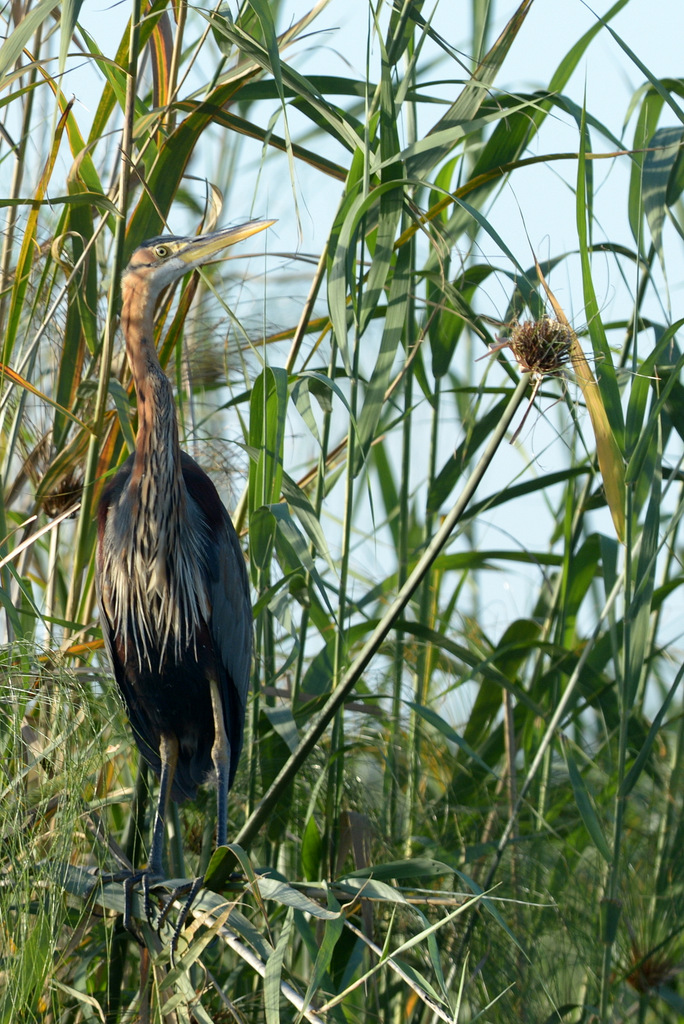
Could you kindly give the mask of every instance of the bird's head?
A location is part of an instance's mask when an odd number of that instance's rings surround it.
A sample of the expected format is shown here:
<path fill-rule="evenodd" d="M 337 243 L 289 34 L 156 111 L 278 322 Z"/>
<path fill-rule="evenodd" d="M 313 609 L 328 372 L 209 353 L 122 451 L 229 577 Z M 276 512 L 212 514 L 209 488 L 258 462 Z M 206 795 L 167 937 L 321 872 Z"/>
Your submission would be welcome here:
<path fill-rule="evenodd" d="M 153 301 L 165 287 L 189 272 L 210 261 L 230 246 L 267 228 L 276 221 L 270 220 L 255 220 L 241 225 L 202 235 L 186 237 L 182 236 L 164 235 L 147 240 L 132 253 L 130 260 L 122 275 L 122 291 L 125 295 L 128 288 L 143 287 L 149 300 Z"/>

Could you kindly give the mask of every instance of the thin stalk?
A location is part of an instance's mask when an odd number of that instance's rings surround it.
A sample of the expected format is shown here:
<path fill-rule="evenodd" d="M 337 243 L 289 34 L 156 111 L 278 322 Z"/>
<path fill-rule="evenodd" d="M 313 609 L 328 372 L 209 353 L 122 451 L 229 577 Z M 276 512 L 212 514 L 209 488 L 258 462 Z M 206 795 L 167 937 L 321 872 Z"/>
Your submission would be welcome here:
<path fill-rule="evenodd" d="M 657 839 L 655 863 L 653 874 L 656 882 L 650 903 L 650 917 L 655 920 L 659 898 L 668 887 L 667 864 L 666 852 L 671 852 L 672 837 L 676 835 L 679 811 L 676 794 L 682 791 L 680 783 L 684 761 L 684 718 L 680 717 L 679 727 L 670 757 L 670 767 L 664 804 L 666 812 L 662 815 Z M 675 527 L 671 543 L 667 548 L 662 576 L 663 586 L 670 580 L 672 566 L 679 561 L 676 554 L 677 548 Z M 653 636 L 655 644 L 662 609 L 660 607 L 654 615 Z M 677 503 L 681 508 L 682 501 L 680 488 L 680 498 Z"/>
<path fill-rule="evenodd" d="M 340 564 L 339 597 L 333 658 L 332 689 L 334 693 L 340 681 L 343 666 L 347 657 L 346 621 L 347 605 L 347 593 L 353 511 L 356 435 L 350 428 L 347 442 L 347 464 Z M 341 703 L 333 715 L 333 726 L 327 770 L 328 780 L 326 802 L 325 828 L 323 849 L 327 855 L 329 877 L 333 877 L 336 871 L 339 827 L 343 781 L 344 722 Z M 350 427 L 356 419 L 358 395 L 359 337 L 359 323 L 355 320 L 354 342 L 350 386 Z M 350 293 L 356 287 L 360 309 L 364 279 L 364 242 L 365 230 L 360 232 L 358 272 L 356 284 L 350 281 Z M 363 141 L 365 150 L 363 191 L 366 196 L 369 191 L 370 118 L 366 115 Z M 367 37 L 366 58 L 366 112 L 368 113 L 369 60 L 370 32 Z"/>
<path fill-rule="evenodd" d="M 402 725 L 402 688 L 405 666 L 404 631 L 397 628 L 393 672 L 393 686 L 390 734 L 387 754 L 386 791 L 389 797 L 387 804 L 388 819 L 385 828 L 386 833 L 394 839 L 398 831 L 399 781 L 399 766 L 397 752 L 400 748 Z M 411 363 L 405 375 L 404 392 L 404 417 L 402 427 L 402 455 L 399 499 L 398 558 L 397 577 L 399 590 L 403 587 L 408 576 L 410 472 L 411 459 L 413 387 L 413 369 Z M 407 345 L 407 353 L 412 348 Z"/>
<path fill-rule="evenodd" d="M 175 128 L 175 115 L 171 109 L 178 93 L 177 79 L 182 55 L 182 47 L 185 25 L 187 17 L 187 4 L 181 3 L 176 6 L 176 15 L 177 23 L 171 62 L 169 72 L 169 90 L 168 95 L 169 111 L 166 126 L 169 133 Z"/>
<path fill-rule="evenodd" d="M 168 850 L 167 854 L 170 873 L 171 877 L 186 877 L 184 842 L 179 806 L 175 801 L 171 801 L 169 809 Z"/>
<path fill-rule="evenodd" d="M 42 40 L 42 23 L 35 34 L 33 65 L 28 74 L 28 82 L 23 114 L 20 138 L 16 146 L 16 150 L 12 181 L 9 192 L 8 198 L 15 199 L 20 195 L 25 167 L 26 148 L 29 140 L 35 94 L 34 86 L 37 78 L 37 65 L 39 60 Z M 9 296 L 7 285 L 18 211 L 17 207 L 9 205 L 7 210 L 2 252 L 0 260 L 0 327 L 4 333 L 4 320 L 7 300 Z"/>
<path fill-rule="evenodd" d="M 149 769 L 147 763 L 140 757 L 138 767 L 131 808 L 122 839 L 121 846 L 128 861 L 135 869 L 142 859 L 143 845 L 143 837 L 149 793 Z M 131 935 L 123 928 L 123 916 L 119 916 L 116 921 L 113 940 L 107 964 L 107 1008 L 110 1015 L 107 1019 L 118 1020 L 117 1013 L 122 1000 L 127 953 Z"/>
<path fill-rule="evenodd" d="M 684 788 L 684 716 L 680 715 L 677 730 L 672 742 L 672 754 L 670 760 L 670 770 L 664 802 L 667 812 L 663 815 L 661 829 L 662 839 L 654 873 L 655 883 L 652 899 L 652 911 L 655 915 L 657 904 L 672 885 L 668 864 L 664 859 L 664 851 L 668 847 L 671 856 L 676 850 L 679 857 L 677 838 L 683 828 L 679 803 L 679 796 Z"/>
<path fill-rule="evenodd" d="M 663 586 L 667 585 L 671 579 L 678 571 L 679 560 L 678 556 L 679 544 L 676 540 L 676 530 L 673 534 L 671 544 L 666 545 L 661 576 Z M 660 633 L 661 620 L 665 609 L 664 602 L 658 604 L 653 610 L 651 632 L 651 649 L 655 651 L 656 639 Z M 684 504 L 684 486 L 679 489 L 680 496 L 675 503 L 680 509 Z"/>
<path fill-rule="evenodd" d="M 42 338 L 53 319 L 58 309 L 66 297 L 74 279 L 89 256 L 91 250 L 94 246 L 97 238 L 106 225 L 107 219 L 103 217 L 94 232 L 92 237 L 87 241 L 83 251 L 76 261 L 39 326 L 28 348 L 23 352 L 19 361 L 13 367 L 15 372 L 23 376 L 30 376 L 36 358 L 40 348 Z M 7 389 L 0 399 L 0 412 L 4 412 L 10 400 L 11 390 Z"/>
<path fill-rule="evenodd" d="M 540 630 L 540 644 L 533 665 L 530 684 L 531 690 L 539 677 L 545 657 L 543 650 L 543 642 L 547 641 L 553 628 L 555 633 L 555 642 L 562 647 L 565 642 L 565 603 L 563 596 L 567 585 L 568 571 L 567 563 L 576 549 L 579 531 L 584 518 L 584 512 L 591 490 L 592 477 L 588 477 L 579 496 L 575 493 L 574 484 L 570 482 L 565 499 L 565 537 L 566 563 L 556 575 L 545 619 Z M 546 821 L 552 774 L 552 756 L 550 748 L 544 757 L 538 779 L 534 830 L 540 835 Z M 555 691 L 552 697 L 552 705 L 556 703 L 558 696 L 558 680 L 554 682 Z M 542 869 L 541 864 L 535 872 L 540 885 Z"/>
<path fill-rule="evenodd" d="M 256 637 L 255 656 L 256 674 L 253 687 L 254 698 L 251 713 L 251 740 L 248 765 L 249 775 L 249 797 L 248 810 L 253 806 L 256 799 L 257 770 L 259 763 L 267 765 L 275 754 L 276 738 L 271 737 L 258 749 L 256 742 L 259 731 L 261 703 L 274 706 L 276 697 L 263 695 L 260 688 L 264 685 L 273 686 L 276 676 L 275 638 L 274 631 L 275 623 L 273 613 L 267 606 L 256 621 Z M 267 414 L 268 400 L 268 354 L 264 344 L 264 354 L 262 366 L 261 438 L 265 453 L 268 434 Z M 277 495 L 271 494 L 268 477 L 268 460 L 264 457 L 261 464 L 260 492 L 264 501 L 276 500 Z M 270 586 L 270 567 L 263 567 L 258 570 L 256 584 L 257 594 L 260 599 Z"/>
<path fill-rule="evenodd" d="M 410 859 L 412 852 L 412 840 L 416 814 L 423 814 L 419 794 L 420 781 L 422 774 L 421 749 L 422 742 L 422 729 L 420 716 L 414 712 L 411 716 L 411 725 L 408 745 L 410 762 L 407 801 L 407 829 L 405 839 L 405 856 Z M 441 393 L 441 378 L 435 377 L 432 409 L 432 423 L 428 464 L 427 493 L 431 492 L 435 477 Z M 431 669 L 431 649 L 429 644 L 425 644 L 420 650 L 417 662 L 416 679 L 413 699 L 418 706 L 426 705 Z M 419 606 L 419 622 L 425 625 L 433 627 L 433 598 L 431 574 L 428 572 L 421 586 Z M 424 535 L 426 541 L 433 532 L 434 516 L 427 509 L 425 514 Z"/>
<path fill-rule="evenodd" d="M 76 533 L 72 580 L 65 613 L 66 621 L 76 621 L 78 604 L 81 596 L 83 568 L 91 553 L 87 548 L 91 534 L 93 514 L 92 510 L 93 492 L 96 479 L 100 440 L 103 435 L 116 328 L 120 270 L 123 265 L 128 199 L 132 161 L 133 135 L 139 47 L 139 29 L 142 0 L 133 0 L 130 28 L 129 59 L 118 194 L 119 216 L 116 223 L 114 245 L 114 262 L 108 297 L 108 313 L 103 340 L 93 433 L 89 443 L 82 497 L 82 505 Z"/>
<path fill-rule="evenodd" d="M 327 261 L 328 245 L 326 241 L 314 273 L 307 298 L 294 334 L 292 344 L 286 361 L 285 368 L 288 374 L 292 373 L 323 278 Z M 332 413 L 329 408 L 324 414 L 321 445 L 318 462 L 314 501 L 315 518 L 320 521 L 325 489 L 325 468 L 329 449 Z M 299 645 L 292 697 L 293 708 L 296 707 L 304 672 L 306 644 L 310 615 L 306 606 L 302 611 L 299 635 Z M 328 371 L 329 378 L 333 380 L 337 354 L 337 347 L 333 333 Z M 310 573 L 306 574 L 306 587 L 310 586 Z M 313 543 L 308 548 L 313 557 L 315 553 Z"/>
<path fill-rule="evenodd" d="M 328 408 L 324 414 L 321 445 L 316 476 L 314 507 L 316 518 L 319 522 L 325 495 L 325 471 L 329 451 L 332 416 L 332 409 Z M 292 698 L 293 707 L 297 707 L 297 702 L 301 687 L 305 665 L 306 641 L 310 616 L 308 608 L 303 608 L 299 632 L 300 638 L 296 670 Z M 333 334 L 328 371 L 329 378 L 333 380 L 337 354 L 337 346 Z M 306 581 L 307 588 L 310 584 L 310 576 L 307 572 Z M 313 543 L 309 549 L 312 555 L 315 554 Z"/>
<path fill-rule="evenodd" d="M 293 372 L 295 362 L 315 304 L 325 271 L 328 253 L 328 242 L 324 246 L 315 271 L 307 297 L 294 334 L 290 350 L 285 365 L 286 372 L 289 374 Z"/>
<path fill-rule="evenodd" d="M 243 757 L 246 763 L 247 779 L 247 794 L 245 802 L 245 813 L 249 818 L 256 804 L 258 764 L 258 749 L 257 744 L 260 713 L 260 669 L 257 655 L 260 648 L 260 626 L 258 620 L 255 625 L 255 646 L 252 670 L 251 690 L 252 698 L 248 704 L 249 712 Z"/>
<path fill-rule="evenodd" d="M 259 661 L 262 667 L 262 678 L 265 683 L 270 686 L 274 685 L 277 672 L 276 667 L 274 627 L 274 615 L 267 607 L 260 617 L 258 625 L 258 650 L 260 654 Z M 262 569 L 259 573 L 257 591 L 260 597 L 270 588 L 271 582 L 269 569 Z M 275 697 L 265 698 L 267 704 L 275 705 Z"/>
<path fill-rule="evenodd" d="M 45 606 L 44 618 L 51 644 L 55 643 L 55 624 L 52 620 L 56 614 L 55 603 L 55 598 L 57 579 L 60 567 L 59 554 L 59 547 L 60 527 L 58 526 L 51 532 L 46 579 Z"/>
<path fill-rule="evenodd" d="M 350 429 L 348 436 L 342 544 L 340 562 L 339 596 L 333 662 L 333 691 L 339 684 L 348 649 L 346 629 L 347 609 L 347 590 L 349 579 L 349 563 L 351 555 L 351 531 L 353 519 L 353 510 L 355 471 L 356 431 Z M 334 877 L 336 865 L 338 825 L 340 817 L 344 776 L 344 720 L 341 706 L 334 719 L 328 770 L 330 778 L 327 796 L 326 828 L 330 831 L 328 839 L 330 877 Z M 350 425 L 357 420 L 360 338 L 357 323 L 355 332 L 350 385 L 349 414 Z M 362 249 L 359 269 L 358 302 L 361 307 L 361 293 L 364 275 Z"/>
<path fill-rule="evenodd" d="M 276 671 L 275 662 L 274 618 L 270 609 L 266 608 L 259 621 L 258 638 L 261 642 L 257 649 L 260 654 L 259 661 L 262 667 L 262 680 L 270 684 L 275 678 Z M 261 433 L 265 448 L 265 440 L 268 436 L 267 412 L 268 404 L 268 354 L 264 345 L 264 357 L 262 371 L 263 380 L 261 418 L 262 418 Z M 268 458 L 262 458 L 262 466 L 261 493 L 266 501 L 271 500 L 276 500 L 277 495 L 271 494 L 268 481 L 269 463 Z M 270 586 L 270 574 L 268 569 L 261 569 L 258 574 L 257 592 L 260 598 Z M 275 703 L 275 698 L 267 699 L 267 703 Z M 274 452 L 274 459 L 279 456 Z"/>
<path fill-rule="evenodd" d="M 536 654 L 531 677 L 530 689 L 533 687 L 541 672 L 545 657 L 543 645 L 549 638 L 555 626 L 555 641 L 562 645 L 565 619 L 561 600 L 567 580 L 566 571 L 559 571 L 554 582 L 545 619 L 541 627 L 539 648 Z M 588 476 L 579 494 L 569 494 L 566 503 L 566 514 L 573 514 L 567 535 L 566 545 L 570 558 L 575 550 L 592 486 L 592 477 Z M 551 768 L 551 757 L 549 752 L 544 760 L 538 788 L 537 814 L 535 818 L 535 830 L 540 831 L 546 818 Z"/>
<path fill-rule="evenodd" d="M 546 729 L 537 751 L 518 793 L 513 811 L 508 820 L 498 844 L 494 860 L 482 886 L 483 890 L 489 890 L 501 862 L 504 852 L 513 833 L 518 816 L 531 786 L 543 762 L 570 701 L 578 685 L 587 662 L 601 634 L 605 623 L 624 584 L 624 571 L 618 577 L 613 588 L 606 600 L 592 635 L 586 643 Z M 473 916 L 464 935 L 456 958 L 457 962 L 461 962 L 461 958 L 469 943 L 477 919 Z"/>
<path fill-rule="evenodd" d="M 303 738 L 236 837 L 236 842 L 245 847 L 251 843 L 277 803 L 283 790 L 295 776 L 362 675 L 432 565 L 448 541 L 453 530 L 461 518 L 502 442 L 512 419 L 524 398 L 529 381 L 529 374 L 523 374 L 475 469 L 464 486 L 463 491 L 420 558 L 403 586 L 319 713 L 313 719 Z"/>
<path fill-rule="evenodd" d="M 404 417 L 402 425 L 402 454 L 399 505 L 397 586 L 400 590 L 405 584 L 408 574 L 410 517 L 409 500 L 410 496 L 413 392 L 413 357 L 415 338 L 415 300 L 412 292 L 408 299 L 405 327 L 404 400 Z M 396 635 L 393 676 L 392 711 L 384 790 L 388 790 L 386 834 L 394 839 L 399 830 L 398 811 L 400 789 L 398 756 L 402 726 L 402 688 L 404 673 L 405 654 L 404 631 L 398 628 Z M 416 101 L 407 101 L 405 108 L 407 143 L 414 144 L 418 139 Z M 414 41 L 412 36 L 408 41 L 405 56 L 406 73 L 413 87 L 416 83 L 415 66 L 413 61 Z M 411 238 L 409 261 L 410 279 L 415 281 L 415 243 Z M 402 214 L 402 234 L 409 226 L 409 218 L 405 209 Z M 408 6 L 402 13 L 402 23 L 408 15 Z M 411 829 L 406 827 L 406 834 L 411 835 Z M 400 28 L 403 34 L 403 23 Z"/>
<path fill-rule="evenodd" d="M 625 332 L 625 338 L 617 365 L 622 368 L 626 365 L 631 349 L 632 355 L 632 372 L 637 372 L 637 355 L 636 338 L 638 333 L 639 313 L 646 297 L 648 287 L 652 282 L 652 268 L 656 253 L 655 245 L 651 244 L 639 279 L 637 283 L 635 302 L 631 318 L 627 325 Z"/>
<path fill-rule="evenodd" d="M 626 529 L 624 591 L 624 608 L 622 662 L 622 671 L 617 671 L 620 682 L 618 689 L 619 719 L 618 742 L 618 760 L 615 797 L 612 858 L 609 866 L 604 898 L 602 904 L 606 917 L 606 922 L 614 922 L 619 904 L 621 849 L 627 796 L 622 792 L 627 758 L 628 730 L 632 702 L 631 697 L 637 691 L 632 679 L 627 677 L 631 660 L 631 645 L 632 625 L 630 613 L 633 591 L 633 540 L 632 527 L 634 522 L 633 491 L 627 487 L 626 498 Z M 616 937 L 616 929 L 611 927 L 607 934 L 602 935 L 604 947 L 601 981 L 600 1016 L 602 1021 L 607 1021 L 610 999 L 613 949 Z"/>

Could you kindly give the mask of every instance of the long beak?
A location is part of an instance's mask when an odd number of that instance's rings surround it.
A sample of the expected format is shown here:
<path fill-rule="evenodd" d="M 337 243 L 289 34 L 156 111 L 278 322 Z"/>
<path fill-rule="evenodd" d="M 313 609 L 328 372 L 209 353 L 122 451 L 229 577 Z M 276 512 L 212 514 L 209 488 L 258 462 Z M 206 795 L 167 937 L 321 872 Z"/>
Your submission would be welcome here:
<path fill-rule="evenodd" d="M 271 226 L 276 220 L 255 220 L 235 227 L 223 229 L 212 233 L 198 236 L 189 240 L 174 254 L 183 261 L 189 270 L 201 265 L 226 248 Z"/>

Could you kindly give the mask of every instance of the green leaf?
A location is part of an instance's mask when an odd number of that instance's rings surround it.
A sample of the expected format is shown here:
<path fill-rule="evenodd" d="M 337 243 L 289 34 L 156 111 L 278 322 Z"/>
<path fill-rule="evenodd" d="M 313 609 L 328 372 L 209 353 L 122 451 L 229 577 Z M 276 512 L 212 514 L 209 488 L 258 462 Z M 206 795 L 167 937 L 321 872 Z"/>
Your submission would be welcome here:
<path fill-rule="evenodd" d="M 105 196 L 97 192 L 83 191 L 77 193 L 66 195 L 51 196 L 47 199 L 28 198 L 0 198 L 0 207 L 12 207 L 29 206 L 35 208 L 45 206 L 50 207 L 62 205 L 73 207 L 93 206 L 113 214 L 118 215 L 117 207 Z"/>
<path fill-rule="evenodd" d="M 281 932 L 276 947 L 266 963 L 263 981 L 263 993 L 266 1024 L 280 1024 L 280 986 L 285 955 L 290 941 L 290 936 L 292 929 L 293 911 L 289 909 L 283 922 Z"/>
<path fill-rule="evenodd" d="M 323 530 L 312 505 L 304 491 L 287 474 L 283 472 L 282 483 L 282 492 L 295 516 L 308 536 L 317 554 L 324 558 L 333 574 L 337 573 L 336 568 L 329 551 Z"/>
<path fill-rule="evenodd" d="M 402 246 L 397 256 L 391 283 L 378 356 L 365 392 L 363 404 L 358 420 L 358 445 L 353 469 L 354 475 L 358 475 L 366 461 L 371 445 L 376 438 L 377 430 L 386 402 L 386 395 L 398 348 L 402 338 L 409 307 L 411 246 Z M 376 247 L 373 266 L 379 257 Z"/>
<path fill-rule="evenodd" d="M 662 229 L 671 199 L 668 193 L 672 173 L 681 151 L 684 130 L 680 127 L 660 128 L 649 141 L 643 168 L 643 204 L 652 238 L 666 281 L 667 277 L 665 257 L 662 244 Z M 679 197 L 675 196 L 674 201 Z"/>
<path fill-rule="evenodd" d="M 480 447 L 490 435 L 493 428 L 500 420 L 509 399 L 505 397 L 489 410 L 474 424 L 465 425 L 467 430 L 466 436 L 454 453 L 446 462 L 436 477 L 428 495 L 427 507 L 429 512 L 436 513 L 448 499 L 459 478 L 465 471 Z"/>
<path fill-rule="evenodd" d="M 684 664 L 679 669 L 667 693 L 666 697 L 652 721 L 648 734 L 628 772 L 622 782 L 619 792 L 620 797 L 626 798 L 637 783 L 642 773 L 660 732 L 663 720 L 670 706 L 684 675 Z"/>
<path fill-rule="evenodd" d="M 408 859 L 385 862 L 376 864 L 350 872 L 344 874 L 344 878 L 372 878 L 379 881 L 392 880 L 406 881 L 418 878 L 431 879 L 453 875 L 455 870 L 445 863 L 426 857 L 418 857 Z"/>
<path fill-rule="evenodd" d="M 122 432 L 129 454 L 135 450 L 135 437 L 131 422 L 131 409 L 129 396 L 126 390 L 118 379 L 111 377 L 109 383 L 109 392 L 114 403 Z"/>
<path fill-rule="evenodd" d="M 496 775 L 464 738 L 457 733 L 441 716 L 431 709 L 408 700 L 407 705 L 413 709 L 424 720 L 430 724 L 449 740 L 459 747 L 463 752 L 483 769 L 488 774 Z"/>
<path fill-rule="evenodd" d="M 684 365 L 684 354 L 677 359 L 675 365 L 669 368 L 664 381 L 658 389 L 658 398 L 651 406 L 647 423 L 640 435 L 628 465 L 625 477 L 626 485 L 634 485 L 642 476 L 655 435 L 660 429 L 662 412 L 670 400 L 673 392 L 679 383 L 679 376 Z M 665 346 L 675 337 L 676 333 L 684 324 L 684 318 L 679 320 L 666 331 L 658 347 Z"/>
<path fill-rule="evenodd" d="M 318 879 L 320 871 L 323 852 L 323 844 L 322 837 L 313 813 L 307 821 L 302 837 L 301 854 L 302 875 L 304 879 L 314 881 Z"/>
<path fill-rule="evenodd" d="M 276 522 L 276 543 L 279 559 L 284 569 L 289 572 L 298 564 L 310 574 L 316 585 L 319 592 L 331 615 L 333 611 L 329 600 L 328 591 L 317 569 L 308 547 L 294 521 L 287 506 L 281 503 L 270 507 Z"/>
<path fill-rule="evenodd" d="M 269 721 L 272 727 L 285 742 L 291 754 L 297 749 L 300 739 L 296 724 L 290 708 L 286 706 L 281 706 L 271 707 L 267 705 L 262 705 L 262 711 Z"/>
<path fill-rule="evenodd" d="M 4 90 L 6 83 L 4 79 L 8 70 L 12 69 L 21 56 L 24 49 L 46 19 L 52 15 L 56 7 L 55 0 L 41 0 L 35 5 L 22 12 L 22 16 L 14 30 L 9 34 L 0 47 L 0 91 Z"/>
<path fill-rule="evenodd" d="M 639 553 L 635 569 L 633 597 L 628 611 L 629 623 L 629 643 L 625 668 L 625 689 L 624 698 L 627 707 L 631 707 L 635 699 L 648 657 L 651 640 L 652 595 L 655 584 L 656 562 L 659 549 L 659 536 L 661 525 L 661 491 L 660 438 L 654 434 L 652 458 L 649 476 L 650 498 L 642 531 Z"/>
<path fill-rule="evenodd" d="M 569 743 L 564 739 L 562 744 L 571 783 L 577 807 L 587 830 L 595 846 L 608 865 L 612 862 L 612 855 L 601 826 L 583 778 L 577 767 L 569 749 Z"/>
<path fill-rule="evenodd" d="M 276 520 L 270 508 L 265 505 L 254 510 L 250 517 L 249 541 L 250 547 L 250 563 L 256 570 L 265 571 L 270 566 L 277 526 Z"/>
<path fill-rule="evenodd" d="M 310 1005 L 312 1000 L 328 973 L 337 944 L 344 931 L 345 921 L 345 915 L 340 912 L 339 906 L 330 891 L 328 897 L 328 904 L 330 909 L 337 912 L 337 918 L 325 922 L 323 937 L 318 950 L 300 1014 L 300 1018 L 304 1015 L 305 1011 Z"/>
<path fill-rule="evenodd" d="M 300 108 L 321 128 L 352 152 L 359 147 L 359 138 L 338 111 L 330 105 L 320 91 L 303 75 L 295 71 L 293 67 L 280 59 L 277 50 L 264 48 L 257 40 L 247 34 L 237 25 L 214 13 L 200 11 L 211 23 L 213 28 L 234 44 L 240 53 L 274 75 L 280 77 L 280 83 L 275 82 L 281 96 L 285 87 L 290 88 L 300 99 Z"/>
<path fill-rule="evenodd" d="M 288 388 L 287 375 L 283 369 L 265 366 L 255 380 L 250 402 L 249 444 L 257 453 L 257 461 L 250 465 L 249 482 L 249 498 L 250 510 L 278 502 L 281 495 L 283 464 L 283 448 L 288 400 Z"/>
<path fill-rule="evenodd" d="M 412 176 L 421 176 L 447 155 L 463 133 L 463 126 L 471 126 L 476 114 L 484 102 L 506 56 L 531 7 L 532 0 L 522 1 L 494 44 L 480 62 L 458 97 L 436 124 L 432 127 L 423 143 L 413 147 L 416 153 L 405 153 L 402 157 L 407 161 L 408 173 Z"/>
<path fill-rule="evenodd" d="M 321 920 L 329 921 L 339 919 L 342 915 L 339 909 L 329 909 L 276 878 L 265 875 L 257 875 L 257 885 L 263 900 L 271 900 L 291 909 L 295 909 Z"/>
<path fill-rule="evenodd" d="M 60 6 L 60 34 L 59 57 L 59 65 L 60 78 L 64 73 L 68 54 L 82 5 L 83 0 L 61 0 Z"/>

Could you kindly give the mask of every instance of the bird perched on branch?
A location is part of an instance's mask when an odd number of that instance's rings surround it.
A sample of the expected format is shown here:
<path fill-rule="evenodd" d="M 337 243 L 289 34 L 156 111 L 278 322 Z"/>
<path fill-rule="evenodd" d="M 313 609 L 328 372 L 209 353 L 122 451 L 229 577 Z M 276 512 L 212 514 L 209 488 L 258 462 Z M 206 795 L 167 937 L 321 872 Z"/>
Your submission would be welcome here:
<path fill-rule="evenodd" d="M 138 423 L 135 451 L 104 488 L 98 509 L 97 581 L 103 635 L 140 753 L 161 779 L 147 877 L 163 877 L 162 857 L 169 800 L 194 798 L 198 786 L 213 772 L 217 789 L 217 844 L 227 842 L 227 800 L 241 750 L 252 650 L 252 613 L 244 559 L 235 530 L 210 478 L 179 446 L 177 418 L 171 385 L 160 365 L 154 343 L 153 321 L 156 302 L 164 288 L 237 242 L 269 226 L 273 221 L 257 221 L 196 237 L 160 236 L 136 248 L 122 277 L 122 330 L 137 395 Z"/>

